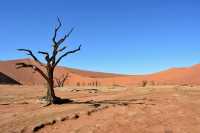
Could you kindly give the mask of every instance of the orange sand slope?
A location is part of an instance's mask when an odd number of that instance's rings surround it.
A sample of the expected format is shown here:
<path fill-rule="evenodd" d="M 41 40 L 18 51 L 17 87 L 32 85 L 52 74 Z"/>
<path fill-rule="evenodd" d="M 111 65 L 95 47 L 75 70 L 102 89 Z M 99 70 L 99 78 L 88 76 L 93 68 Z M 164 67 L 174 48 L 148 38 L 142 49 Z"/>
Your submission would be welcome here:
<path fill-rule="evenodd" d="M 108 73 L 96 72 L 87 71 L 69 68 L 63 67 L 57 67 L 55 71 L 55 76 L 56 78 L 60 78 L 63 74 L 70 74 L 69 79 L 64 84 L 71 85 L 87 86 L 88 85 L 92 86 L 99 85 L 97 86 L 118 85 L 125 86 L 140 85 L 145 81 L 147 81 L 147 84 L 154 85 L 159 85 L 174 84 L 185 85 L 189 84 L 193 85 L 200 84 L 200 64 L 191 67 L 185 68 L 174 68 L 164 71 L 152 74 L 146 75 L 125 75 Z M 29 69 L 16 69 L 15 64 L 18 62 L 36 63 L 33 60 L 29 59 L 18 59 L 20 60 L 0 61 L 0 72 L 18 82 L 21 84 L 28 85 L 41 85 L 45 84 L 45 82 L 38 73 L 33 72 L 33 70 Z"/>

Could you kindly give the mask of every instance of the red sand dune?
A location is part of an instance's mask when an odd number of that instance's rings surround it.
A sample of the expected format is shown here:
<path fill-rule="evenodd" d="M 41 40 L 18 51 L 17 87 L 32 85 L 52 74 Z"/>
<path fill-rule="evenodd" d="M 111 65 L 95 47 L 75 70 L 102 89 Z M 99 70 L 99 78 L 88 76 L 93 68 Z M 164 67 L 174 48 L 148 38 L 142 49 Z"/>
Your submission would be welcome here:
<path fill-rule="evenodd" d="M 138 85 L 142 83 L 142 82 L 146 80 L 149 84 L 155 85 L 157 84 L 161 85 L 170 84 L 177 84 L 181 85 L 192 84 L 190 85 L 196 84 L 200 84 L 200 64 L 191 67 L 185 68 L 174 68 L 164 71 L 152 74 L 146 75 L 125 75 L 108 73 L 96 72 L 87 71 L 69 68 L 63 67 L 57 67 L 55 71 L 55 77 L 59 78 L 60 77 L 64 74 L 69 73 L 70 77 L 68 78 L 70 79 L 65 82 L 65 84 L 72 85 L 76 85 L 78 84 L 82 86 L 91 85 L 102 85 L 100 86 L 107 85 L 120 85 L 124 86 L 131 85 Z M 0 72 L 1 72 L 7 75 L 22 84 L 27 85 L 38 85 L 45 84 L 45 81 L 39 75 L 39 74 L 33 72 L 33 70 L 29 69 L 16 69 L 15 65 L 17 62 L 21 62 L 34 63 L 34 61 L 30 59 L 18 59 L 20 60 L 0 61 Z"/>

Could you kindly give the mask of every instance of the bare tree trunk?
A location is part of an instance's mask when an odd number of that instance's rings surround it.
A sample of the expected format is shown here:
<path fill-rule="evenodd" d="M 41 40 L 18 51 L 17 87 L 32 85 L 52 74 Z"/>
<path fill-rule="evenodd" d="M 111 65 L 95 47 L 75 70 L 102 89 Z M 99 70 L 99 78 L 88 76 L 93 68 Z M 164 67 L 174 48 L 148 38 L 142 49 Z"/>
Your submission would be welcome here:
<path fill-rule="evenodd" d="M 49 81 L 47 83 L 47 93 L 46 100 L 51 103 L 55 103 L 56 102 L 56 98 L 54 90 L 54 86 L 53 75 L 53 69 L 52 68 L 48 68 L 47 71 L 47 73 Z"/>

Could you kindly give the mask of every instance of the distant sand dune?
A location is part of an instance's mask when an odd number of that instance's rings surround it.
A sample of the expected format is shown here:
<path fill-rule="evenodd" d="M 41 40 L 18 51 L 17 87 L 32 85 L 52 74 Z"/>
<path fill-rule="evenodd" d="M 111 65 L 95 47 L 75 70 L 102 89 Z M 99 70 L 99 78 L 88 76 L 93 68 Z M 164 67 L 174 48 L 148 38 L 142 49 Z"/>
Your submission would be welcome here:
<path fill-rule="evenodd" d="M 140 85 L 145 81 L 146 81 L 148 85 L 163 85 L 174 84 L 185 85 L 192 84 L 190 85 L 196 84 L 200 85 L 200 64 L 198 64 L 191 67 L 185 68 L 175 68 L 169 69 L 165 71 L 160 72 L 146 75 L 130 75 L 114 74 L 110 73 L 94 72 L 75 69 L 64 67 L 57 67 L 55 71 L 55 77 L 62 77 L 63 74 L 69 73 L 70 77 L 65 83 L 65 84 L 79 86 L 98 86 L 111 85 L 109 86 L 118 85 L 124 85 L 129 86 L 136 85 Z M 36 63 L 33 60 L 29 59 L 18 59 L 20 60 L 0 61 L 0 71 L 17 82 L 26 85 L 43 85 L 46 83 L 45 82 L 38 73 L 34 73 L 31 69 L 16 69 L 15 64 L 18 62 Z"/>

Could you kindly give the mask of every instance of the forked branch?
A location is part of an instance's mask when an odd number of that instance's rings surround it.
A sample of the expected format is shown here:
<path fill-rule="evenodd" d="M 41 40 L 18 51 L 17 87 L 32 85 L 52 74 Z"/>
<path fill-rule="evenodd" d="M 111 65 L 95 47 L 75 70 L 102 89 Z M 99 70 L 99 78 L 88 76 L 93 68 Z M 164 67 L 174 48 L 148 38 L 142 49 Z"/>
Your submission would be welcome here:
<path fill-rule="evenodd" d="M 54 33 L 53 39 L 52 39 L 54 44 L 53 45 L 53 53 L 51 57 L 49 59 L 52 64 L 52 66 L 56 67 L 55 66 L 59 63 L 57 62 L 56 64 L 56 57 L 58 53 L 64 51 L 67 47 L 65 46 L 61 48 L 59 48 L 60 46 L 66 39 L 67 38 L 70 36 L 74 29 L 73 27 L 64 37 L 57 41 L 56 40 L 57 34 L 62 25 L 61 21 L 58 17 L 58 23 L 59 23 L 57 27 L 55 28 Z M 59 60 L 61 60 L 60 58 Z"/>
<path fill-rule="evenodd" d="M 59 87 L 63 87 L 65 82 L 69 77 L 69 74 L 65 74 L 67 75 L 63 75 L 59 78 L 55 78 L 55 79 L 57 83 L 58 88 Z"/>
<path fill-rule="evenodd" d="M 47 62 L 48 64 L 50 60 L 49 56 L 49 53 L 47 52 L 42 51 L 38 51 L 39 54 L 43 54 L 44 55 Z"/>
<path fill-rule="evenodd" d="M 66 39 L 67 38 L 70 36 L 74 29 L 73 27 L 66 35 L 57 42 L 58 46 L 63 43 Z"/>

